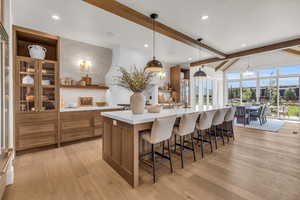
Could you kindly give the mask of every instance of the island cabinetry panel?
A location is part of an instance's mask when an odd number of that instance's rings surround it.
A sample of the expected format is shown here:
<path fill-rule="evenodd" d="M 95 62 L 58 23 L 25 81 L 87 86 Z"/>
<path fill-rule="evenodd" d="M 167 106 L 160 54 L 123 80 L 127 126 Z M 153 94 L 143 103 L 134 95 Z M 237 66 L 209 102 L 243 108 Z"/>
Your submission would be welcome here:
<path fill-rule="evenodd" d="M 105 112 L 121 110 L 122 109 L 110 109 L 108 110 L 99 110 L 83 111 L 79 111 L 61 112 L 60 117 L 60 122 L 61 132 L 60 130 L 61 137 L 60 135 L 61 142 L 66 142 L 78 140 L 86 138 L 97 137 L 102 136 L 104 131 L 103 129 L 104 125 L 104 120 L 102 115 L 101 117 L 101 112 Z"/>

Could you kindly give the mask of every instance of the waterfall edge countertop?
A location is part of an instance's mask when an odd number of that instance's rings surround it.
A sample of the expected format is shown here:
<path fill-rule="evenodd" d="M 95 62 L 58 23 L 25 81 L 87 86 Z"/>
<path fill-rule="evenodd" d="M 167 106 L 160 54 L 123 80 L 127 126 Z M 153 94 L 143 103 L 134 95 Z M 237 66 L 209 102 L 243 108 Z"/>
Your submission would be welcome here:
<path fill-rule="evenodd" d="M 80 111 L 85 111 L 100 110 L 106 110 L 119 109 L 123 109 L 123 106 L 92 106 L 90 107 L 83 107 L 67 108 L 69 107 L 62 108 L 61 107 L 60 112 L 65 112 Z"/>
<path fill-rule="evenodd" d="M 225 106 L 195 106 L 197 107 L 189 108 L 169 109 L 164 109 L 159 113 L 150 113 L 145 110 L 145 114 L 135 114 L 134 116 L 130 110 L 124 111 L 119 111 L 107 112 L 101 113 L 102 116 L 121 121 L 133 125 L 143 123 L 152 122 L 157 118 L 161 117 L 165 117 L 173 115 L 177 115 L 179 117 L 185 114 L 199 112 L 222 109 L 223 108 L 228 108 Z"/>

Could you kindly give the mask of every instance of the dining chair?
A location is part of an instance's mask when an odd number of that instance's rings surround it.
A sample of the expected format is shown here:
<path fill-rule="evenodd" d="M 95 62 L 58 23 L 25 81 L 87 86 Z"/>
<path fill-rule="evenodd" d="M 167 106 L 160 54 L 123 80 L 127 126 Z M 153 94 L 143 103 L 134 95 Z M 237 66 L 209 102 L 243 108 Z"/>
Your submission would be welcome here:
<path fill-rule="evenodd" d="M 215 142 L 215 146 L 216 150 L 218 148 L 217 143 L 217 138 L 220 137 L 222 138 L 223 144 L 224 145 L 225 145 L 223 129 L 222 125 L 224 121 L 226 113 L 227 113 L 228 109 L 229 108 L 225 108 L 223 109 L 217 110 L 217 111 L 214 116 L 212 121 L 212 125 L 214 134 Z M 219 134 L 217 133 L 218 129 L 221 133 Z"/>
<path fill-rule="evenodd" d="M 244 125 L 244 126 L 249 123 L 250 117 L 249 113 L 247 111 L 245 106 L 237 106 L 236 109 L 235 117 L 237 118 L 237 123 L 243 123 Z"/>
<path fill-rule="evenodd" d="M 206 143 L 210 144 L 211 153 L 212 151 L 213 153 L 212 141 L 210 131 L 212 124 L 213 118 L 216 112 L 215 110 L 211 110 L 213 111 L 209 111 L 203 112 L 201 113 L 198 121 L 196 125 L 197 135 L 197 137 L 194 137 L 194 139 L 201 142 L 201 150 L 202 158 L 204 158 L 204 144 Z M 204 138 L 207 137 L 208 139 L 208 140 Z"/>
<path fill-rule="evenodd" d="M 264 106 L 260 106 L 258 110 L 256 111 L 252 111 L 248 114 L 250 114 L 250 120 L 257 120 L 255 121 L 259 120 L 261 126 L 263 122 L 263 120 L 262 122 Z"/>
<path fill-rule="evenodd" d="M 155 119 L 153 123 L 152 128 L 150 131 L 144 131 L 142 135 L 142 139 L 151 144 L 151 152 L 149 153 L 144 154 L 140 156 L 141 159 L 145 156 L 151 153 L 152 161 L 152 167 L 153 181 L 155 184 L 156 180 L 156 155 L 157 155 L 168 160 L 169 160 L 170 168 L 172 174 L 173 170 L 172 161 L 170 147 L 170 138 L 171 138 L 174 125 L 176 119 L 176 115 L 172 116 L 164 117 Z M 155 151 L 155 145 L 163 142 L 167 140 L 167 144 L 168 156 L 166 156 L 163 154 L 159 152 Z"/>
<path fill-rule="evenodd" d="M 181 163 L 181 167 L 184 168 L 183 153 L 184 149 L 189 150 L 193 152 L 194 161 L 196 161 L 195 149 L 194 144 L 193 135 L 195 130 L 196 124 L 196 122 L 199 116 L 199 113 L 193 113 L 189 114 L 185 114 L 181 117 L 180 122 L 178 127 L 174 127 L 173 132 L 175 136 L 175 153 L 176 151 L 176 146 L 179 146 L 180 148 Z M 188 142 L 191 142 L 191 147 L 184 145 Z M 188 136 L 189 134 L 191 141 L 186 140 L 186 136 Z M 178 135 L 180 139 L 180 143 L 177 143 L 177 137 Z"/>

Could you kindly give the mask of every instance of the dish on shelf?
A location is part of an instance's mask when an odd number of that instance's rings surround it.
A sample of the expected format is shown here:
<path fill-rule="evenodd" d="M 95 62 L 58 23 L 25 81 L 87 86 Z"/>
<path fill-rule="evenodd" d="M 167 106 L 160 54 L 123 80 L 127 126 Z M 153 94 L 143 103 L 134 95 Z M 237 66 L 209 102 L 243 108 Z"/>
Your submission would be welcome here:
<path fill-rule="evenodd" d="M 106 104 L 106 102 L 96 102 L 96 106 L 101 107 L 101 106 L 105 106 Z"/>

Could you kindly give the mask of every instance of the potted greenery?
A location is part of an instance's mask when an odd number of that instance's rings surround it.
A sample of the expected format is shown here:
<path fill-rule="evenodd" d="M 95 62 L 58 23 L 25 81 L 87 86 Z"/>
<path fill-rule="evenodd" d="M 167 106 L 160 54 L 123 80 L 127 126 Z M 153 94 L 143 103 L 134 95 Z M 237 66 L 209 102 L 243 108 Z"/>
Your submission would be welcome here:
<path fill-rule="evenodd" d="M 154 76 L 154 73 L 149 71 L 145 71 L 144 69 L 139 69 L 135 66 L 132 70 L 128 71 L 124 68 L 119 68 L 120 75 L 116 77 L 116 85 L 124 88 L 134 93 L 130 98 L 131 109 L 133 114 L 142 114 L 144 113 L 145 103 L 145 96 L 141 93 L 145 90 L 150 86 L 150 82 L 151 82 Z"/>

